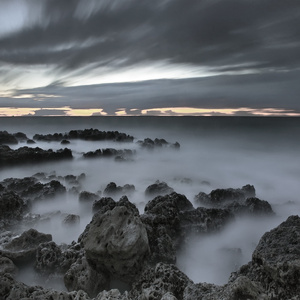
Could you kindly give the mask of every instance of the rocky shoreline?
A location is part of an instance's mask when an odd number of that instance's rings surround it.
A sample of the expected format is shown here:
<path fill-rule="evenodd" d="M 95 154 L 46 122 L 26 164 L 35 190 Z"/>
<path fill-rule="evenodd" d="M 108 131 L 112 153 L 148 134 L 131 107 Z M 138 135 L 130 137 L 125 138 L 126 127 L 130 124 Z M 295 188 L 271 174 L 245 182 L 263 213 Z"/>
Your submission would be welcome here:
<path fill-rule="evenodd" d="M 130 200 L 130 196 L 135 193 L 135 186 L 128 184 L 120 186 L 113 182 L 109 183 L 102 192 L 97 193 L 81 190 L 86 174 L 59 176 L 55 174 L 38 173 L 29 177 L 19 178 L 7 178 L 0 182 L 0 299 L 58 299 L 62 300 L 73 299 L 99 300 L 110 299 L 162 299 L 166 300 L 217 299 L 300 299 L 299 275 L 300 271 L 300 217 L 292 216 L 272 230 L 264 234 L 257 245 L 250 262 L 231 274 L 227 284 L 219 285 L 204 283 L 195 283 L 176 266 L 177 253 L 186 243 L 189 236 L 206 236 L 223 230 L 238 217 L 248 216 L 272 218 L 274 214 L 272 207 L 267 201 L 257 198 L 254 186 L 248 184 L 240 188 L 216 189 L 208 193 L 199 192 L 194 199 L 197 207 L 184 195 L 178 193 L 165 182 L 157 181 L 147 187 L 144 193 L 147 201 L 142 214 Z M 81 206 L 93 212 L 92 218 L 80 235 L 71 244 L 56 244 L 51 235 L 35 230 L 36 225 L 55 217 L 70 230 L 80 222 L 80 216 L 73 214 L 64 214 L 58 211 L 51 214 L 34 214 L 31 210 L 31 206 L 70 193 L 75 194 Z M 25 265 L 33 267 L 36 273 L 44 278 L 59 277 L 64 283 L 67 291 L 59 291 L 39 286 L 29 286 L 17 280 L 17 274 Z M 25 141 L 29 138 L 20 133 L 14 136 L 2 131 L 0 137 L 2 153 L 12 150 L 5 144 L 14 144 L 13 137 Z M 178 148 L 162 139 L 155 141 L 145 138 L 141 148 L 151 150 L 156 147 Z M 46 138 L 57 142 L 71 137 L 63 134 L 58 137 L 53 134 Z M 91 140 L 98 138 L 99 131 L 89 130 L 85 133 L 93 134 Z M 76 130 L 72 136 L 83 138 Z M 30 163 L 39 162 L 35 158 Z M 121 134 L 126 140 L 128 135 Z"/>

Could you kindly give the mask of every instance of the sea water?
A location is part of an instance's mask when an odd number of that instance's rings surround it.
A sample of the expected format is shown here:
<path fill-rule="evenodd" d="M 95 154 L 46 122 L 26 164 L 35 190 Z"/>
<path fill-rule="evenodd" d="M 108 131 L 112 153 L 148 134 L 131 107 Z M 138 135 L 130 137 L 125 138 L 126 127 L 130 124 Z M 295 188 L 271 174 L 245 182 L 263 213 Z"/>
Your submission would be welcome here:
<path fill-rule="evenodd" d="M 69 145 L 63 146 L 58 142 L 39 142 L 29 146 L 56 150 L 65 147 L 72 149 L 74 158 L 70 160 L 0 168 L 0 181 L 10 177 L 21 178 L 43 172 L 60 176 L 86 174 L 82 189 L 94 193 L 104 190 L 108 183 L 114 182 L 118 185 L 134 184 L 136 192 L 128 196 L 142 214 L 148 199 L 145 195 L 145 189 L 157 180 L 164 181 L 178 193 L 183 194 L 197 207 L 193 197 L 200 192 L 208 193 L 216 188 L 240 188 L 246 184 L 254 185 L 257 197 L 270 203 L 276 214 L 275 217 L 248 217 L 238 218 L 220 232 L 206 237 L 196 236 L 187 237 L 188 243 L 177 254 L 177 266 L 195 282 L 226 283 L 231 272 L 251 260 L 251 255 L 262 235 L 267 231 L 277 226 L 291 214 L 299 214 L 300 204 L 300 150 L 300 118 L 242 117 L 145 117 L 36 117 L 0 118 L 0 131 L 6 130 L 10 133 L 23 132 L 31 139 L 34 134 L 63 133 L 73 130 L 93 128 L 104 131 L 119 131 L 134 136 L 134 143 L 121 143 L 109 141 L 92 141 L 72 140 Z M 72 229 L 63 227 L 54 217 L 47 226 L 40 224 L 35 227 L 39 231 L 52 234 L 54 241 L 58 244 L 75 242 L 92 218 L 92 210 L 83 210 L 78 200 L 78 196 L 68 192 L 67 195 L 53 200 L 36 204 L 32 212 L 41 214 L 55 212 L 80 214 L 80 225 Z M 84 159 L 81 154 L 100 148 L 130 149 L 138 151 L 133 161 L 119 162 L 112 159 Z M 163 138 L 171 143 L 179 142 L 181 146 L 179 150 L 164 148 L 151 151 L 144 150 L 135 142 L 148 138 Z M 24 143 L 10 146 L 14 149 L 28 145 Z M 31 276 L 26 276 L 29 285 Z"/>

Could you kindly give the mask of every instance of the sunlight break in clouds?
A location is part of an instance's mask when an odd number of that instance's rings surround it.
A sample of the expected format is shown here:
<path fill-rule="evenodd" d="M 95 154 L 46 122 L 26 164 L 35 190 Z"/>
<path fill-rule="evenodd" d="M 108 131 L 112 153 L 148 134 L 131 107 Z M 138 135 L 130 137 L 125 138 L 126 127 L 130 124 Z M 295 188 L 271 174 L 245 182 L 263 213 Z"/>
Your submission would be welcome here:
<path fill-rule="evenodd" d="M 53 108 L 18 108 L 10 107 L 6 108 L 4 107 L 0 107 L 0 117 L 25 116 L 91 116 L 93 115 L 104 116 L 108 114 L 102 109 L 100 108 L 90 109 L 73 109 L 69 107 Z"/>
<path fill-rule="evenodd" d="M 213 109 L 215 108 L 210 109 L 187 107 L 167 107 L 165 108 L 159 108 L 145 109 L 141 111 L 142 115 L 154 115 L 165 116 L 172 115 L 183 116 L 187 115 L 196 116 L 208 116 L 221 115 L 225 116 L 242 115 L 267 116 L 300 116 L 300 113 L 291 111 L 290 110 L 270 108 L 259 109 L 247 108 L 234 108 L 236 109 L 229 108 Z"/>

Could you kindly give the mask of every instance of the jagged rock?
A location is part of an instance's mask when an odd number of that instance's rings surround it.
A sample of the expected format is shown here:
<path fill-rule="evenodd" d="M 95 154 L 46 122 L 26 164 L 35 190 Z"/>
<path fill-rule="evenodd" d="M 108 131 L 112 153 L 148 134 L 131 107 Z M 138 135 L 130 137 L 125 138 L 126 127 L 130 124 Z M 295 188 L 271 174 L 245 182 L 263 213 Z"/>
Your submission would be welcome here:
<path fill-rule="evenodd" d="M 0 145 L 3 144 L 18 144 L 18 141 L 15 136 L 11 134 L 6 131 L 0 131 Z"/>
<path fill-rule="evenodd" d="M 241 267 L 238 272 L 232 274 L 227 288 L 229 291 L 233 289 L 241 291 L 243 286 L 247 284 L 248 288 L 248 294 L 255 293 L 258 295 L 256 299 L 280 299 L 284 300 L 291 299 L 298 299 L 300 292 L 300 280 L 299 276 L 300 272 L 300 220 L 299 216 L 290 216 L 287 220 L 274 229 L 265 233 L 259 242 L 252 256 L 252 260 L 248 264 Z"/>
<path fill-rule="evenodd" d="M 108 291 L 105 290 L 98 294 L 95 300 L 129 300 L 129 298 L 127 296 L 128 293 L 127 292 L 122 295 L 118 289 L 112 289 Z"/>
<path fill-rule="evenodd" d="M 72 214 L 68 214 L 63 220 L 62 222 L 65 226 L 66 225 L 70 226 L 75 225 L 80 223 L 80 216 L 78 215 Z"/>
<path fill-rule="evenodd" d="M 41 233 L 34 229 L 30 229 L 27 231 L 23 232 L 20 236 L 15 238 L 4 246 L 4 250 L 1 251 L 3 256 L 10 258 L 13 262 L 17 264 L 21 262 L 26 262 L 31 259 L 35 257 L 38 248 L 41 243 L 47 242 L 52 240 L 52 235 L 48 234 Z"/>
<path fill-rule="evenodd" d="M 21 193 L 36 183 L 37 183 L 37 179 L 33 177 L 25 177 L 23 178 L 8 178 L 2 181 L 1 183 L 5 188 L 8 191 L 12 191 L 20 194 Z"/>
<path fill-rule="evenodd" d="M 181 235 L 184 237 L 190 234 L 208 233 L 217 232 L 219 231 L 230 222 L 234 221 L 234 215 L 230 211 L 222 209 L 213 209 L 215 208 L 210 209 L 202 207 L 187 211 L 180 212 L 180 221 Z"/>
<path fill-rule="evenodd" d="M 22 197 L 27 198 L 29 198 L 34 201 L 41 200 L 52 199 L 56 197 L 57 196 L 62 195 L 66 193 L 66 189 L 60 182 L 56 180 L 53 180 L 49 182 L 44 184 L 43 184 L 39 182 L 31 186 L 26 190 L 21 193 Z"/>
<path fill-rule="evenodd" d="M 83 291 L 73 291 L 68 293 L 61 291 L 56 291 L 52 289 L 45 289 L 39 286 L 28 286 L 24 284 L 13 279 L 13 277 L 9 274 L 0 275 L 0 299 L 11 300 L 47 300 L 71 300 L 69 299 L 78 300 L 91 300 L 89 296 Z"/>
<path fill-rule="evenodd" d="M 35 140 L 29 139 L 27 140 L 27 144 L 35 144 L 37 142 L 33 141 Z"/>
<path fill-rule="evenodd" d="M 112 210 L 116 205 L 116 202 L 110 197 L 103 197 L 98 200 L 95 200 L 93 204 L 92 209 L 93 213 L 100 212 L 100 213 L 104 213 L 108 210 Z"/>
<path fill-rule="evenodd" d="M 135 187 L 134 185 L 126 184 L 122 187 L 121 186 L 117 186 L 116 183 L 112 182 L 110 182 L 105 188 L 103 193 L 106 195 L 112 195 L 126 194 L 130 194 L 134 192 L 135 191 Z"/>
<path fill-rule="evenodd" d="M 231 188 L 225 189 L 220 189 L 212 190 L 210 194 L 208 195 L 202 192 L 195 196 L 195 200 L 201 204 L 207 205 L 213 207 L 223 208 L 225 203 L 226 204 L 231 203 L 234 201 L 241 202 L 239 201 L 244 201 L 249 197 L 255 197 L 255 190 L 254 186 L 249 185 L 245 185 L 240 189 L 235 189 Z"/>
<path fill-rule="evenodd" d="M 131 209 L 124 206 L 117 206 L 110 210 L 106 211 L 104 214 L 100 213 L 95 214 L 90 224 L 87 226 L 86 231 L 82 236 L 82 241 L 86 254 L 87 259 L 92 267 L 101 272 L 109 273 L 112 278 L 115 277 L 126 282 L 131 283 L 138 274 L 145 261 L 147 255 L 149 251 L 149 247 L 147 233 L 144 225 L 141 221 L 139 217 L 134 214 Z"/>
<path fill-rule="evenodd" d="M 64 277 L 64 282 L 66 287 L 68 291 L 72 291 L 76 290 L 77 291 L 82 290 L 86 292 L 89 296 L 94 297 L 101 291 L 109 288 L 109 276 L 103 273 L 99 272 L 92 268 L 87 262 L 85 257 L 82 257 L 72 264 L 70 268 L 66 273 Z"/>
<path fill-rule="evenodd" d="M 226 210 L 220 209 L 213 209 L 199 208 L 195 209 L 190 201 L 183 195 L 178 194 L 174 192 L 174 193 L 164 196 L 159 196 L 148 202 L 145 207 L 145 214 L 141 216 L 142 221 L 146 226 L 151 251 L 151 255 L 149 259 L 152 264 L 159 262 L 171 263 L 175 263 L 176 259 L 176 251 L 182 244 L 186 237 L 190 236 L 190 234 L 204 234 L 219 231 L 231 221 L 234 219 L 233 214 Z"/>
<path fill-rule="evenodd" d="M 246 206 L 249 212 L 256 214 L 272 214 L 274 213 L 271 206 L 267 201 L 263 200 L 261 200 L 255 197 L 250 197 L 252 198 L 247 198 L 245 202 L 245 206 Z"/>
<path fill-rule="evenodd" d="M 25 146 L 19 148 L 15 150 L 12 149 L 8 146 L 4 145 L 0 145 L 0 165 L 11 165 L 27 163 L 35 163 L 45 161 L 50 161 L 64 159 L 69 159 L 73 158 L 71 150 L 67 148 L 54 151 L 52 149 L 46 150 L 36 147 L 37 148 L 32 148 Z"/>
<path fill-rule="evenodd" d="M 167 183 L 165 182 L 160 182 L 158 179 L 155 183 L 147 187 L 145 191 L 145 195 L 149 197 L 152 196 L 150 197 L 161 195 L 161 196 L 172 193 L 174 192 L 173 188 L 169 187 Z"/>
<path fill-rule="evenodd" d="M 158 196 L 146 204 L 145 209 L 145 213 L 141 217 L 142 221 L 146 226 L 151 253 L 149 259 L 152 264 L 156 264 L 158 262 L 175 263 L 176 259 L 176 249 L 177 241 L 180 237 L 180 211 L 189 210 L 193 209 L 193 206 L 189 200 L 183 195 L 178 194 L 174 192 L 172 194 L 164 196 Z"/>
<path fill-rule="evenodd" d="M 160 139 L 156 138 L 153 140 L 149 138 L 145 138 L 142 142 L 142 140 L 139 140 L 137 143 L 143 148 L 147 149 L 152 150 L 155 148 L 161 148 L 166 147 L 170 148 L 179 149 L 180 148 L 180 144 L 177 142 L 173 144 L 171 144 L 164 139 Z"/>
<path fill-rule="evenodd" d="M 120 201 L 116 202 L 116 206 L 122 206 L 126 207 L 129 211 L 133 213 L 133 215 L 139 217 L 139 211 L 135 205 L 128 200 L 127 196 L 123 196 L 118 200 Z"/>
<path fill-rule="evenodd" d="M 23 199 L 19 197 L 16 193 L 15 193 L 11 191 L 9 192 L 5 192 L 2 194 L 0 194 L 0 220 L 3 219 L 9 220 L 13 219 L 17 220 L 21 219 L 23 214 L 27 209 L 26 203 L 25 203 Z"/>
<path fill-rule="evenodd" d="M 15 275 L 16 274 L 18 269 L 17 268 L 13 262 L 9 258 L 5 257 L 4 257 L 0 255 L 0 277 L 1 275 L 2 274 L 9 273 L 13 275 Z"/>
<path fill-rule="evenodd" d="M 274 214 L 271 206 L 268 202 L 255 197 L 255 190 L 254 186 L 248 184 L 244 186 L 240 189 L 231 189 L 233 188 L 225 189 L 217 189 L 212 191 L 208 194 L 201 192 L 195 196 L 195 201 L 199 204 L 214 208 L 219 208 L 226 209 L 230 211 L 235 214 L 256 214 L 254 215 L 263 214 Z"/>
<path fill-rule="evenodd" d="M 83 250 L 80 246 L 80 244 L 74 242 L 70 245 L 62 245 L 58 246 L 55 242 L 51 241 L 49 242 L 41 243 L 38 247 L 36 253 L 34 266 L 37 271 L 43 274 L 49 275 L 52 274 L 64 273 L 70 269 L 71 265 L 80 259 L 83 255 Z"/>
<path fill-rule="evenodd" d="M 155 267 L 151 268 L 146 268 L 137 281 L 133 284 L 133 288 L 129 293 L 129 298 L 132 299 L 154 299 L 152 300 L 169 299 L 166 297 L 176 297 L 172 299 L 183 299 L 183 294 L 185 289 L 187 285 L 193 283 L 190 279 L 174 265 L 168 264 L 158 263 Z"/>
<path fill-rule="evenodd" d="M 41 243 L 38 247 L 36 253 L 35 269 L 41 272 L 50 273 L 52 272 L 60 266 L 60 263 L 62 259 L 62 253 L 61 249 L 57 246 L 55 242 L 51 241 L 49 242 Z"/>
<path fill-rule="evenodd" d="M 82 202 L 91 202 L 95 201 L 100 198 L 99 197 L 97 194 L 86 191 L 82 191 L 81 193 L 80 191 L 79 197 L 79 201 Z"/>

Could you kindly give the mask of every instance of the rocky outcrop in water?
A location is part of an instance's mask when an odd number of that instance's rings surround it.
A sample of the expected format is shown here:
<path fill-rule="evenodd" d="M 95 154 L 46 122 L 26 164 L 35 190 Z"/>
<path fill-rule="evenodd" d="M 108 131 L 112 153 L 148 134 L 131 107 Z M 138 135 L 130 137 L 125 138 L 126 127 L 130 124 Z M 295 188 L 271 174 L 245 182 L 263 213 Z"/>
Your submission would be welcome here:
<path fill-rule="evenodd" d="M 178 149 L 180 148 L 180 144 L 177 142 L 176 142 L 173 144 L 172 144 L 168 142 L 164 139 L 160 139 L 156 138 L 153 140 L 149 138 L 145 138 L 144 140 L 140 140 L 137 142 L 141 147 L 145 149 L 152 150 L 156 148 L 171 148 Z"/>
<path fill-rule="evenodd" d="M 174 189 L 168 186 L 169 185 L 165 182 L 162 182 L 158 180 L 155 183 L 148 186 L 145 191 L 145 195 L 148 197 L 152 197 L 160 195 L 161 196 L 174 192 Z"/>
<path fill-rule="evenodd" d="M 0 145 L 3 144 L 18 144 L 18 140 L 17 139 L 14 135 L 9 133 L 6 131 L 0 131 Z"/>
<path fill-rule="evenodd" d="M 226 209 L 230 211 L 235 214 L 256 214 L 254 215 L 264 214 L 265 215 L 274 213 L 270 204 L 266 201 L 255 197 L 255 187 L 248 184 L 244 186 L 240 189 L 235 189 L 231 188 L 227 189 L 217 189 L 212 191 L 208 194 L 201 192 L 195 196 L 195 201 L 200 204 L 208 207 Z"/>
<path fill-rule="evenodd" d="M 136 153 L 136 151 L 135 150 L 127 149 L 121 149 L 117 150 L 112 148 L 107 148 L 103 149 L 98 149 L 94 151 L 90 151 L 83 154 L 83 157 L 86 158 L 106 158 L 113 157 L 117 160 L 119 161 L 124 160 L 122 161 L 128 160 L 126 161 L 132 160 L 132 158 Z"/>
<path fill-rule="evenodd" d="M 110 182 L 105 188 L 103 192 L 104 195 L 110 196 L 114 196 L 124 194 L 130 195 L 131 194 L 135 191 L 135 186 L 130 184 L 126 184 L 123 186 L 117 186 L 116 183 L 112 182 Z"/>
<path fill-rule="evenodd" d="M 54 151 L 52 149 L 44 150 L 38 147 L 34 148 L 26 147 L 28 146 L 21 147 L 15 150 L 11 149 L 8 145 L 0 145 L 0 165 L 11 165 L 29 163 L 34 163 L 46 161 L 51 161 L 65 159 L 71 159 L 73 158 L 71 150 L 67 148 Z"/>
<path fill-rule="evenodd" d="M 100 131 L 97 129 L 90 128 L 92 129 L 76 130 L 72 130 L 67 133 L 58 133 L 42 135 L 43 134 L 35 134 L 33 137 L 34 140 L 41 141 L 57 141 L 77 139 L 92 141 L 98 141 L 109 140 L 119 142 L 132 142 L 134 138 L 132 136 L 116 131 Z"/>

